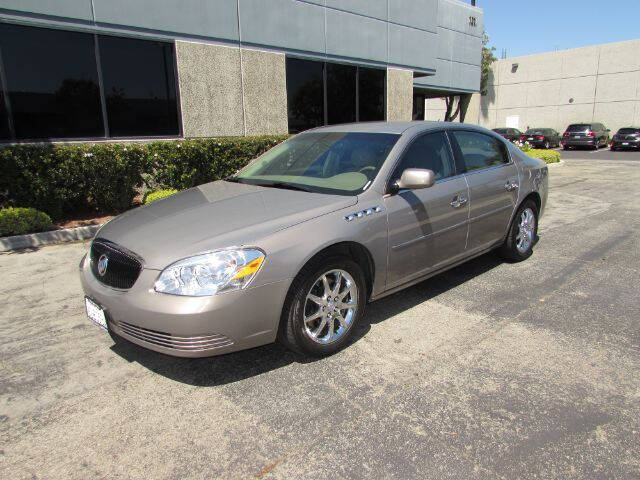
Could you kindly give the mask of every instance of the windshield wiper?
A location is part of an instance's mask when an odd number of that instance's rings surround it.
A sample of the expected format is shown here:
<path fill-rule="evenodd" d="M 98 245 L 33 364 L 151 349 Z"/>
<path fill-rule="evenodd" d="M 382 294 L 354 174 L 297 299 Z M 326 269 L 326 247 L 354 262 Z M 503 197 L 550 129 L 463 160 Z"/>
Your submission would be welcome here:
<path fill-rule="evenodd" d="M 310 190 L 302 187 L 284 182 L 271 182 L 269 183 L 257 183 L 258 186 L 277 188 L 306 192 L 310 192 Z"/>
<path fill-rule="evenodd" d="M 224 178 L 224 181 L 235 183 L 243 183 L 241 179 L 237 177 L 234 176 L 231 176 Z"/>

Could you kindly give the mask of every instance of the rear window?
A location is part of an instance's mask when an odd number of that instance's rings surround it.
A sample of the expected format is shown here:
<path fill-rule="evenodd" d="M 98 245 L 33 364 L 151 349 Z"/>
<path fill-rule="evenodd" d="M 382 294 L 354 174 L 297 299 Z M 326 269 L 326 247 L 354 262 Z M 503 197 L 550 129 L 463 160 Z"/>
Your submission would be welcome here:
<path fill-rule="evenodd" d="M 570 132 L 580 132 L 585 131 L 591 128 L 591 124 L 572 124 L 567 127 L 567 131 Z"/>
<path fill-rule="evenodd" d="M 527 135 L 545 135 L 546 133 L 545 129 L 529 129 L 524 133 Z"/>
<path fill-rule="evenodd" d="M 493 129 L 493 131 L 500 134 L 504 134 L 509 133 L 509 130 L 506 128 L 495 128 L 497 129 Z"/>
<path fill-rule="evenodd" d="M 640 128 L 621 128 L 618 132 L 618 134 L 633 134 L 640 133 Z"/>

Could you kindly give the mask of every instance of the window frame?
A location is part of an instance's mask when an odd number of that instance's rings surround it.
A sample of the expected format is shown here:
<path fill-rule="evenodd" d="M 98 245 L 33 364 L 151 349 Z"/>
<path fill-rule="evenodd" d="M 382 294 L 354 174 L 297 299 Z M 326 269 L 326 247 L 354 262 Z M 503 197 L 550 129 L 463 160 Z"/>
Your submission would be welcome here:
<path fill-rule="evenodd" d="M 447 134 L 456 158 L 456 166 L 460 166 L 463 171 L 462 175 L 469 175 L 501 168 L 514 164 L 514 161 L 510 151 L 508 143 L 503 139 L 497 136 L 490 135 L 486 133 L 470 129 L 458 128 L 447 131 Z M 461 148 L 454 135 L 455 132 L 467 132 L 482 135 L 501 143 L 504 146 L 508 160 L 507 162 L 500 165 L 487 166 L 473 170 L 468 170 L 464 159 L 464 155 Z"/>
<path fill-rule="evenodd" d="M 0 145 L 40 143 L 109 142 L 115 142 L 135 140 L 172 139 L 184 138 L 178 71 L 176 47 L 175 41 L 169 41 L 165 38 L 157 36 L 130 35 L 113 32 L 99 32 L 86 28 L 71 28 L 47 25 L 24 24 L 13 22 L 6 22 L 7 24 L 30 28 L 34 28 L 83 33 L 91 35 L 94 47 L 99 89 L 101 112 L 104 129 L 104 135 L 100 136 L 29 138 L 17 139 L 15 130 L 13 114 L 8 96 L 8 87 L 6 79 L 6 71 L 3 58 L 0 51 L 0 88 L 5 106 L 5 111 L 8 121 L 10 136 L 5 139 L 0 139 Z M 110 135 L 107 116 L 103 77 L 98 38 L 100 36 L 109 36 L 126 39 L 154 41 L 164 43 L 170 46 L 173 54 L 174 87 L 176 94 L 176 111 L 178 132 L 174 135 L 148 135 L 120 136 L 114 137 Z"/>
<path fill-rule="evenodd" d="M 389 173 L 385 182 L 385 195 L 392 194 L 396 194 L 408 190 L 406 189 L 395 190 L 393 186 L 396 180 L 395 175 L 396 172 L 408 151 L 418 140 L 425 136 L 439 133 L 443 134 L 446 139 L 447 144 L 454 171 L 454 174 L 443 178 L 437 179 L 434 183 L 434 185 L 446 182 L 464 175 L 465 172 L 460 172 L 459 167 L 450 138 L 446 129 L 440 129 L 438 130 L 432 130 L 421 132 L 411 139 L 399 154 Z"/>

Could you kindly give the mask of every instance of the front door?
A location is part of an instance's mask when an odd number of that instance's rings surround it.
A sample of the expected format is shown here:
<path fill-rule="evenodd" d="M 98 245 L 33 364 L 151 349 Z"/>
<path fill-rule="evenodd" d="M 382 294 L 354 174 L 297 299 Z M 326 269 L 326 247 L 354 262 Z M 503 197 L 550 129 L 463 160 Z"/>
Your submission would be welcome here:
<path fill-rule="evenodd" d="M 432 187 L 414 190 L 402 190 L 385 198 L 385 204 L 388 217 L 388 264 L 387 287 L 392 288 L 428 273 L 456 260 L 464 255 L 469 213 L 468 190 L 464 176 L 457 175 L 455 164 L 447 137 L 443 131 L 419 136 L 405 152 L 393 174 L 391 183 L 398 179 L 406 168 L 420 168 L 433 170 L 436 176 L 436 182 Z"/>
<path fill-rule="evenodd" d="M 469 233 L 467 247 L 469 254 L 489 247 L 501 241 L 504 237 L 517 201 L 519 184 L 519 176 L 517 168 L 510 158 L 506 146 L 501 140 L 479 132 L 456 130 L 450 133 L 455 153 L 462 159 L 467 171 L 466 178 L 469 187 L 470 203 Z"/>

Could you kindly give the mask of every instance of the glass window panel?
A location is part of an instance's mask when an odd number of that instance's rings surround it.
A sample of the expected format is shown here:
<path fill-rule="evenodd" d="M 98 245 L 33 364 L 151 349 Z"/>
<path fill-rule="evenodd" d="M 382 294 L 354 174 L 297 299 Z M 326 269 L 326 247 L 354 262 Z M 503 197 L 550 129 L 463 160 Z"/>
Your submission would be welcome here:
<path fill-rule="evenodd" d="M 324 119 L 323 63 L 292 58 L 286 58 L 286 77 L 289 133 L 298 133 L 305 130 L 323 125 Z"/>
<path fill-rule="evenodd" d="M 401 161 L 394 173 L 393 180 L 399 179 L 404 170 L 410 168 L 429 169 L 433 171 L 436 179 L 446 178 L 455 174 L 454 162 L 451 154 L 446 136 L 443 132 L 439 132 L 421 136 L 412 143 L 403 156 Z"/>
<path fill-rule="evenodd" d="M 357 67 L 344 65 L 327 63 L 327 123 L 330 125 L 335 124 L 356 122 L 356 75 Z"/>
<path fill-rule="evenodd" d="M 359 67 L 359 121 L 381 121 L 385 120 L 385 90 L 386 70 Z"/>
<path fill-rule="evenodd" d="M 179 133 L 176 95 L 173 45 L 170 43 L 100 35 L 99 39 L 100 55 L 104 88 L 106 100 L 109 130 L 110 136 L 151 136 L 174 135 Z"/>
<path fill-rule="evenodd" d="M 509 162 L 509 157 L 505 145 L 500 141 L 490 136 L 479 133 L 467 131 L 453 131 L 452 133 L 461 151 L 467 171 L 471 171 L 504 164 Z"/>
<path fill-rule="evenodd" d="M 5 99 L 2 91 L 0 89 L 0 140 L 7 140 L 11 138 L 9 126 L 9 121 L 8 114 L 6 110 Z"/>
<path fill-rule="evenodd" d="M 94 38 L 92 34 L 6 24 L 0 24 L 0 44 L 17 139 L 92 137 L 104 136 L 95 53 Z"/>

